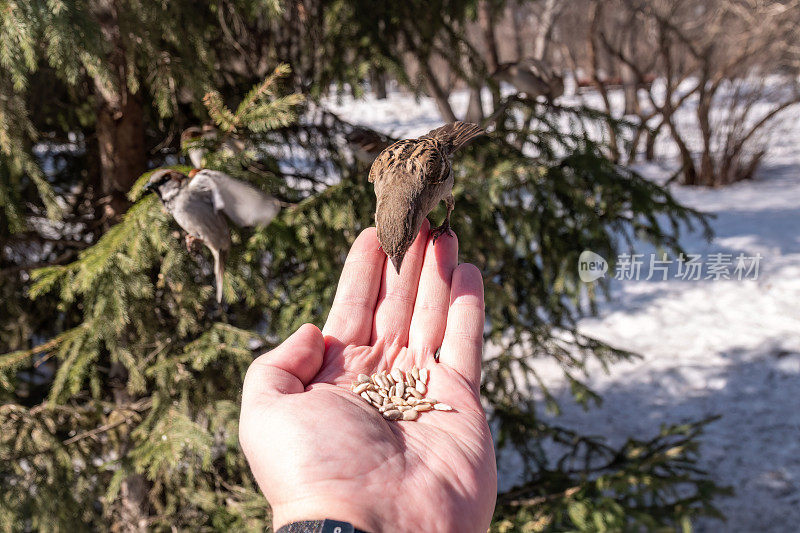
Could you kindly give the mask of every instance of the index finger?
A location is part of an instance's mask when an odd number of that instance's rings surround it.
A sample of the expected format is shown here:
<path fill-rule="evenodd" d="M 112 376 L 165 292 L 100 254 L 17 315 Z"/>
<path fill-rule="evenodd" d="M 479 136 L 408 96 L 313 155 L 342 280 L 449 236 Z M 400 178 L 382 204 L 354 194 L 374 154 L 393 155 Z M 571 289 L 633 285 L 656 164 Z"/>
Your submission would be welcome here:
<path fill-rule="evenodd" d="M 373 317 L 381 282 L 381 278 L 386 257 L 378 241 L 375 227 L 364 229 L 353 244 L 347 257 L 339 282 L 333 304 L 323 329 L 323 336 L 335 338 L 344 345 L 363 345 L 369 342 L 372 331 Z"/>

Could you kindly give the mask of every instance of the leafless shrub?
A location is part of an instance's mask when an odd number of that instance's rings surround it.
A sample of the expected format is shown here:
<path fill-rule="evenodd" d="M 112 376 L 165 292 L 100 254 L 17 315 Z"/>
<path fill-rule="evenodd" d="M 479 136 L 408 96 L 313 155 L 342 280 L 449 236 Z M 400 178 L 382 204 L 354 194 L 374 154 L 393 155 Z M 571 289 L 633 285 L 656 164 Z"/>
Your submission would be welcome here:
<path fill-rule="evenodd" d="M 767 148 L 770 129 L 783 111 L 800 102 L 800 88 L 798 84 L 800 8 L 798 1 L 752 0 L 615 0 L 602 2 L 591 0 L 584 4 L 587 13 L 585 53 L 576 53 L 602 98 L 607 111 L 613 111 L 607 84 L 609 77 L 618 76 L 625 91 L 625 114 L 633 117 L 639 125 L 628 145 L 627 158 L 633 161 L 637 156 L 642 136 L 647 139 L 646 155 L 652 158 L 655 136 L 664 128 L 680 153 L 682 182 L 691 185 L 723 185 L 752 177 Z M 677 124 L 676 110 L 689 105 L 693 110 L 691 123 Z M 617 160 L 623 155 L 623 141 L 612 137 L 611 147 Z M 662 83 L 650 83 L 655 75 Z"/>

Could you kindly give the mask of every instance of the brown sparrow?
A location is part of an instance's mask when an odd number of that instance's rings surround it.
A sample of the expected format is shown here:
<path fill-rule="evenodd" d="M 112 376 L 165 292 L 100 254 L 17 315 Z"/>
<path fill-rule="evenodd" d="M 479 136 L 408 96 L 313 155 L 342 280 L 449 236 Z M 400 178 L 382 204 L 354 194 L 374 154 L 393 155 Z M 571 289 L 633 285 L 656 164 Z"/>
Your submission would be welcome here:
<path fill-rule="evenodd" d="M 532 58 L 526 58 L 519 61 L 499 65 L 492 77 L 496 80 L 511 84 L 518 92 L 523 93 L 529 98 L 534 99 L 538 96 L 544 96 L 549 102 L 564 94 L 564 78 L 552 68 L 543 62 Z"/>
<path fill-rule="evenodd" d="M 186 242 L 189 249 L 196 240 L 208 246 L 214 259 L 214 270 L 216 281 L 216 300 L 221 303 L 223 276 L 227 254 L 231 244 L 230 233 L 225 216 L 240 226 L 266 225 L 276 216 L 280 209 L 279 201 L 250 185 L 217 171 L 194 169 L 188 176 L 171 168 L 154 171 L 145 187 L 145 191 L 155 190 L 165 208 L 187 233 Z"/>
<path fill-rule="evenodd" d="M 391 143 L 386 137 L 371 129 L 362 127 L 355 127 L 351 132 L 346 135 L 346 140 L 352 149 L 356 159 L 368 165 L 372 164 L 384 149 L 388 147 Z"/>
<path fill-rule="evenodd" d="M 375 215 L 378 239 L 398 273 L 405 255 L 416 237 L 426 216 L 443 200 L 447 208 L 447 214 L 443 224 L 431 231 L 434 243 L 442 233 L 450 234 L 450 215 L 454 207 L 452 189 L 454 180 L 451 162 L 452 153 L 485 132 L 475 124 L 458 121 L 433 130 L 420 138 L 399 141 L 386 148 L 372 164 L 369 175 L 369 181 L 374 183 L 377 205 Z"/>
<path fill-rule="evenodd" d="M 186 151 L 192 164 L 196 168 L 203 168 L 204 164 L 203 159 L 208 152 L 210 147 L 216 147 L 226 156 L 233 156 L 241 152 L 245 149 L 245 145 L 243 141 L 229 134 L 222 134 L 217 127 L 212 124 L 204 124 L 202 127 L 198 126 L 192 126 L 184 130 L 181 134 L 180 140 L 182 149 Z"/>

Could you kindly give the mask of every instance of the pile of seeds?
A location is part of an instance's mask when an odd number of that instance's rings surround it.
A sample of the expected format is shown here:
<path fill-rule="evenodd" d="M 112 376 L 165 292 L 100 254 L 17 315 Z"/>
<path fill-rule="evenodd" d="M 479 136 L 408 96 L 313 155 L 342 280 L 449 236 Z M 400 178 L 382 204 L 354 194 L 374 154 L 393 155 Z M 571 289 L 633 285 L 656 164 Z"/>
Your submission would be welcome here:
<path fill-rule="evenodd" d="M 359 395 L 372 406 L 378 409 L 386 420 L 416 420 L 422 412 L 433 410 L 444 411 L 452 411 L 453 407 L 426 397 L 429 370 L 414 367 L 410 371 L 404 372 L 397 368 L 388 373 L 385 370 L 371 375 L 359 374 L 356 382 L 352 386 L 352 391 Z"/>

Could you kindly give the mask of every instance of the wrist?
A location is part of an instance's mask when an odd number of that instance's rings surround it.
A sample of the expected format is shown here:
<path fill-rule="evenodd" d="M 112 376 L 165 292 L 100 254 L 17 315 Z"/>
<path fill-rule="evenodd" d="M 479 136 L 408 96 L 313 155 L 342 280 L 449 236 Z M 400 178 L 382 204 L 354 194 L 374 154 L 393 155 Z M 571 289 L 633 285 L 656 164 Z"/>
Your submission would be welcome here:
<path fill-rule="evenodd" d="M 322 520 L 308 520 L 293 522 L 282 526 L 274 530 L 277 533 L 370 533 L 363 530 L 356 528 L 349 522 L 341 521 L 330 519 Z"/>
<path fill-rule="evenodd" d="M 384 530 L 385 519 L 374 509 L 367 509 L 362 506 L 351 501 L 314 498 L 310 497 L 281 503 L 272 507 L 273 523 L 273 529 L 277 531 L 281 527 L 290 523 L 315 520 L 331 519 L 351 523 L 354 528 L 371 533 L 378 533 Z"/>

